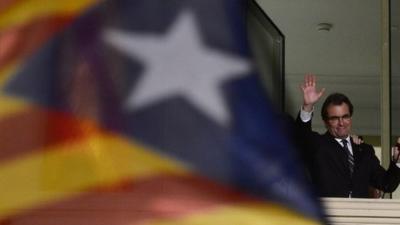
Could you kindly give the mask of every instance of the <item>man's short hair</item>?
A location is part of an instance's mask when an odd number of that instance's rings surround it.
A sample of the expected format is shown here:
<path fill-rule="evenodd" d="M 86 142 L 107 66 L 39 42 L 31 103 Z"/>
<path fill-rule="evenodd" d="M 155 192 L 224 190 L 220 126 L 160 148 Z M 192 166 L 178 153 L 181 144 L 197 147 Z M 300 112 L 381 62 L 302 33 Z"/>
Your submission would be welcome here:
<path fill-rule="evenodd" d="M 348 97 L 345 95 L 341 93 L 332 93 L 326 98 L 323 104 L 321 111 L 321 115 L 323 120 L 326 121 L 328 120 L 328 114 L 327 109 L 329 105 L 340 105 L 344 103 L 349 107 L 350 115 L 351 117 L 353 113 L 353 106 Z"/>

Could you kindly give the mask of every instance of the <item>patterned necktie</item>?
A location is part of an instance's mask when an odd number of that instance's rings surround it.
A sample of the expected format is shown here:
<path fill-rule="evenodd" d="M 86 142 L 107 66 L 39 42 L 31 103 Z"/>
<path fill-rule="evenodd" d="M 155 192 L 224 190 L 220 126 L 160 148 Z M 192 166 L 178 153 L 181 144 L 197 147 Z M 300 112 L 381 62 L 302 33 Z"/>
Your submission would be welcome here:
<path fill-rule="evenodd" d="M 349 149 L 347 143 L 348 143 L 346 139 L 342 139 L 341 141 L 343 145 L 343 147 L 347 155 L 348 159 L 350 173 L 351 175 L 353 174 L 354 166 L 354 158 Z"/>

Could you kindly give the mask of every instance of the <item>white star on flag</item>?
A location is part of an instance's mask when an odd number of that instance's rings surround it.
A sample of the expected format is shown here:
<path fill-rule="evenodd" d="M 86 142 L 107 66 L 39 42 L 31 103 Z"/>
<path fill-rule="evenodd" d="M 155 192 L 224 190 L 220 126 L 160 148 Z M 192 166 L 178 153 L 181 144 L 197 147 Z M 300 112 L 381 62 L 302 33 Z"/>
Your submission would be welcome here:
<path fill-rule="evenodd" d="M 138 60 L 145 65 L 144 71 L 136 88 L 131 91 L 126 101 L 126 107 L 130 110 L 148 106 L 155 103 L 172 97 L 181 96 L 190 102 L 207 115 L 222 125 L 226 125 L 230 120 L 230 115 L 227 108 L 220 89 L 222 83 L 227 80 L 244 75 L 251 70 L 250 61 L 237 56 L 212 49 L 202 43 L 201 37 L 194 19 L 192 13 L 184 10 L 164 36 L 138 33 L 132 33 L 109 29 L 104 32 L 104 40 L 113 47 L 136 60 Z"/>

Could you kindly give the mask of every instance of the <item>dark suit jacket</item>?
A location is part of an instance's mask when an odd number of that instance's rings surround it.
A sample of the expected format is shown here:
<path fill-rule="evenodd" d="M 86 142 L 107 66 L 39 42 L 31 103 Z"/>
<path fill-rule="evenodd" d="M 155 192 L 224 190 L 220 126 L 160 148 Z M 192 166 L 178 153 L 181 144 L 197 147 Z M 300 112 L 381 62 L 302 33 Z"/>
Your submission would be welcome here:
<path fill-rule="evenodd" d="M 371 186 L 387 192 L 393 192 L 398 186 L 400 179 L 400 169 L 393 162 L 387 171 L 381 166 L 377 157 L 375 156 L 373 146 L 366 144 L 355 145 L 352 141 L 352 145 L 354 160 L 354 171 L 352 177 L 350 174 L 346 153 L 340 144 L 327 132 L 321 135 L 311 130 L 311 121 L 306 123 L 302 122 L 298 115 L 296 122 L 298 143 L 301 150 L 302 148 L 302 155 L 306 162 L 312 182 L 321 197 L 349 197 L 350 192 L 352 197 L 364 198 L 368 198 L 368 187 Z"/>

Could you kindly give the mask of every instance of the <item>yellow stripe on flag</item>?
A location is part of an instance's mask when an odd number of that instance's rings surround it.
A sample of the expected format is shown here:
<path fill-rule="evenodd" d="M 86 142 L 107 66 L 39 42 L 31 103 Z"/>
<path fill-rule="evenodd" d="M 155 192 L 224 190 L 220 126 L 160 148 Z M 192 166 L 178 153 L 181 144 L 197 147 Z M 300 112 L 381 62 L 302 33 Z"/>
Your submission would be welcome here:
<path fill-rule="evenodd" d="M 274 203 L 265 204 L 259 203 L 261 204 L 244 204 L 220 206 L 212 210 L 201 211 L 196 214 L 191 214 L 185 217 L 175 220 L 171 219 L 155 220 L 148 223 L 150 225 L 212 225 L 216 224 L 221 225 L 286 225 L 290 224 L 301 225 L 320 225 L 319 222 L 309 218 L 304 217 L 297 213 Z"/>
<path fill-rule="evenodd" d="M 28 208 L 39 206 L 44 203 L 70 197 L 88 188 L 104 185 L 108 185 L 131 178 L 136 179 L 157 175 L 174 174 L 182 175 L 188 172 L 183 166 L 176 162 L 159 156 L 146 150 L 141 146 L 133 144 L 123 139 L 113 136 L 99 135 L 87 139 L 78 143 L 71 143 L 67 145 L 59 146 L 52 149 L 25 156 L 14 161 L 2 162 L 0 166 L 0 218 L 11 215 Z"/>
<path fill-rule="evenodd" d="M 4 95 L 0 95 L 0 119 L 7 117 L 8 117 L 11 115 L 15 115 L 15 114 L 23 111 L 32 106 L 32 105 L 26 102 L 27 101 L 22 101 L 22 99 L 20 99 L 13 97 L 9 97 Z M 6 132 L 8 131 L 4 131 L 2 132 Z"/>
<path fill-rule="evenodd" d="M 15 63 L 10 63 L 5 66 L 1 67 L 0 68 L 0 89 L 2 89 L 4 85 L 9 79 L 16 71 L 18 67 L 19 63 L 19 62 L 17 63 L 13 62 Z"/>
<path fill-rule="evenodd" d="M 100 0 L 34 0 L 25 0 L 23 1 L 19 1 L 12 6 L 6 11 L 0 14 L 0 32 L 9 27 L 10 27 L 30 22 L 36 18 L 44 17 L 56 14 L 72 15 L 84 10 L 94 4 Z"/>

